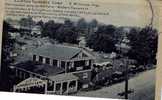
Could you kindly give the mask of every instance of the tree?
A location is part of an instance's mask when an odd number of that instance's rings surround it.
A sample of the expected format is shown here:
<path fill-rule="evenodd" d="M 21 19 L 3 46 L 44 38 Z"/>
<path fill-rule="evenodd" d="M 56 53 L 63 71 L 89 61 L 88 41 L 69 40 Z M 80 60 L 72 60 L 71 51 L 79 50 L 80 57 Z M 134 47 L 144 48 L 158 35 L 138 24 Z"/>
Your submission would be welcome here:
<path fill-rule="evenodd" d="M 58 29 L 56 33 L 57 33 L 56 36 L 56 38 L 60 43 L 65 42 L 71 43 L 75 43 L 75 44 L 79 42 L 77 41 L 79 34 L 78 36 L 78 32 L 76 28 L 77 27 L 71 26 L 66 26 L 64 25 Z"/>
<path fill-rule="evenodd" d="M 36 25 L 40 26 L 42 29 L 44 27 L 44 23 L 41 19 L 40 21 L 38 21 Z"/>
<path fill-rule="evenodd" d="M 128 54 L 130 58 L 136 59 L 140 65 L 141 64 L 146 65 L 146 64 L 155 63 L 156 61 L 157 45 L 158 41 L 158 37 L 157 30 L 152 28 L 153 27 L 147 27 L 143 28 L 141 30 L 137 29 L 132 29 L 130 32 L 129 37 L 128 35 L 130 42 L 130 44 L 132 48 Z"/>
<path fill-rule="evenodd" d="M 15 40 L 11 38 L 10 34 L 8 33 L 11 32 L 18 31 L 15 29 L 9 24 L 5 21 L 4 20 L 3 27 L 2 42 L 2 52 L 1 65 L 2 69 L 1 67 L 0 83 L 0 89 L 6 91 L 8 91 L 9 90 L 11 86 L 10 87 L 9 72 L 9 66 L 13 61 L 13 60 L 10 56 L 10 51 L 11 53 L 14 48 L 14 44 Z"/>
<path fill-rule="evenodd" d="M 35 21 L 31 18 L 33 17 L 28 16 L 27 18 L 21 18 L 19 22 L 19 23 L 22 29 L 23 28 L 27 28 L 32 29 L 32 28 L 35 24 Z"/>
<path fill-rule="evenodd" d="M 42 37 L 49 37 L 53 39 L 57 38 L 56 37 L 56 32 L 62 25 L 63 24 L 56 23 L 52 20 L 49 20 L 49 21 L 45 23 L 43 28 L 42 31 Z"/>
<path fill-rule="evenodd" d="M 67 27 L 71 27 L 75 24 L 70 20 L 68 19 L 64 21 L 64 25 Z"/>
<path fill-rule="evenodd" d="M 69 20 L 65 20 L 64 23 L 65 24 L 56 23 L 52 20 L 51 20 L 47 22 L 46 22 L 43 27 L 42 34 L 43 37 L 49 37 L 53 39 L 55 39 L 61 43 L 64 42 L 73 43 L 77 43 L 78 41 L 77 42 L 78 36 L 78 31 L 76 27 L 75 27 L 73 22 Z"/>
<path fill-rule="evenodd" d="M 126 35 L 127 33 L 124 29 L 124 27 L 118 27 L 114 33 L 114 36 L 117 42 L 120 43 L 121 43 L 121 42 Z"/>
<path fill-rule="evenodd" d="M 88 37 L 86 41 L 87 41 L 87 46 L 88 46 L 96 51 L 100 51 L 100 52 L 102 51 L 108 53 L 109 53 L 115 50 L 115 47 L 116 39 L 114 39 L 114 32 L 116 31 L 116 27 L 112 25 L 102 25 L 104 26 L 100 26 L 95 34 L 92 34 Z"/>
<path fill-rule="evenodd" d="M 19 22 L 20 26 L 20 32 L 21 36 L 25 36 L 23 35 L 27 34 L 29 35 L 31 33 L 33 26 L 37 23 L 32 19 L 33 18 L 29 16 L 26 18 L 21 18 Z"/>
<path fill-rule="evenodd" d="M 18 31 L 15 29 L 9 24 L 8 24 L 5 20 L 3 24 L 3 28 L 2 43 L 2 53 L 3 51 L 2 56 L 2 63 L 5 62 L 10 62 L 10 58 L 9 60 L 10 56 L 9 57 L 10 50 L 11 52 L 14 48 L 14 45 L 13 45 L 15 41 L 15 39 L 12 39 L 10 34 L 9 33 L 9 32 Z M 8 63 L 3 63 L 6 64 L 10 64 Z"/>
<path fill-rule="evenodd" d="M 82 19 L 79 19 L 77 23 L 77 27 L 80 33 L 82 34 L 86 34 L 87 32 L 88 24 L 84 18 L 80 18 Z"/>
<path fill-rule="evenodd" d="M 99 22 L 95 19 L 93 19 L 89 24 L 90 27 L 93 28 L 97 27 L 98 23 Z"/>
<path fill-rule="evenodd" d="M 94 19 L 89 23 L 88 24 L 87 28 L 88 26 L 88 34 L 87 32 L 86 37 L 91 34 L 95 34 L 93 33 L 95 32 L 97 27 L 98 27 L 98 21 L 95 19 Z"/>

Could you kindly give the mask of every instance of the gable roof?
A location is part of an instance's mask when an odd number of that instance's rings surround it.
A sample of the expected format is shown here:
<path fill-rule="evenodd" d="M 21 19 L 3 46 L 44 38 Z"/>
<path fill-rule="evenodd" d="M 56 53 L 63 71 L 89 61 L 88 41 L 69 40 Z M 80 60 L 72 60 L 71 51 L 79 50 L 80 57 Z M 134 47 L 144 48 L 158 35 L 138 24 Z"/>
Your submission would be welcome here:
<path fill-rule="evenodd" d="M 65 70 L 63 68 L 59 68 L 55 66 L 51 66 L 46 64 L 41 64 L 30 61 L 26 61 L 24 62 L 19 63 L 13 66 L 17 67 L 16 68 L 31 72 L 45 76 L 56 75 L 64 72 Z"/>
<path fill-rule="evenodd" d="M 33 51 L 33 54 L 42 56 L 46 57 L 53 58 L 61 60 L 66 60 L 70 59 L 81 52 L 82 52 L 82 49 L 77 47 L 66 46 L 60 45 L 44 45 L 46 46 L 39 47 Z"/>

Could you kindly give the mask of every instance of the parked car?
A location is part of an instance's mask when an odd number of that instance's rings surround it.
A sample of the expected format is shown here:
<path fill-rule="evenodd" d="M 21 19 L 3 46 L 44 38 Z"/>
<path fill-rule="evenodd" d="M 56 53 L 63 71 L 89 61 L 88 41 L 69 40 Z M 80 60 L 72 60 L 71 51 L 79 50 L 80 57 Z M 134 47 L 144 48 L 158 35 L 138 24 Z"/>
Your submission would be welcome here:
<path fill-rule="evenodd" d="M 112 77 L 112 81 L 113 83 L 117 83 L 123 81 L 125 77 L 124 78 L 124 73 L 122 72 L 117 71 L 113 73 Z"/>

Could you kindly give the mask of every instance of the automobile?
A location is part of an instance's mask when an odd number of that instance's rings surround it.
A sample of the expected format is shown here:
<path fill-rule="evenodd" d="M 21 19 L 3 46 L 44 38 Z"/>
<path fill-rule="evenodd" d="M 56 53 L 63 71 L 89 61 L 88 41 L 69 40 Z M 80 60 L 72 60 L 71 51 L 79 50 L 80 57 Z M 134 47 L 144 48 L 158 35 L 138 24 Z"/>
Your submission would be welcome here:
<path fill-rule="evenodd" d="M 136 65 L 132 66 L 131 67 L 129 70 L 129 72 L 135 74 L 139 72 L 141 72 L 145 70 L 144 66 L 140 65 L 141 66 L 134 66 Z"/>
<path fill-rule="evenodd" d="M 117 83 L 123 81 L 125 77 L 124 78 L 124 73 L 122 72 L 117 71 L 113 73 L 112 77 L 112 81 L 113 83 Z"/>

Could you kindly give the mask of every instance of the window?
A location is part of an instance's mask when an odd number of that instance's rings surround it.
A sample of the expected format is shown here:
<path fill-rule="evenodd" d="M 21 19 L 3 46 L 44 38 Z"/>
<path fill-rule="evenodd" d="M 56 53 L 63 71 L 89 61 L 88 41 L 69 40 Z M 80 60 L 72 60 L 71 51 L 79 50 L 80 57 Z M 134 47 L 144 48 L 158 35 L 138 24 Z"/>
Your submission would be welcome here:
<path fill-rule="evenodd" d="M 85 84 L 81 87 L 85 89 L 86 87 L 87 89 L 89 85 L 87 84 Z"/>
<path fill-rule="evenodd" d="M 92 62 L 93 61 L 89 60 L 89 66 L 91 66 Z"/>
<path fill-rule="evenodd" d="M 82 58 L 82 54 L 81 52 L 78 56 L 78 58 Z"/>
<path fill-rule="evenodd" d="M 67 62 L 67 67 L 69 67 L 70 66 L 70 62 Z"/>
<path fill-rule="evenodd" d="M 86 66 L 89 66 L 89 61 L 86 61 Z"/>
<path fill-rule="evenodd" d="M 71 81 L 69 85 L 70 88 L 72 88 L 76 86 L 76 81 Z"/>
<path fill-rule="evenodd" d="M 57 66 L 57 60 L 53 60 L 53 66 Z"/>
<path fill-rule="evenodd" d="M 89 57 L 84 53 L 81 55 L 84 57 Z"/>
<path fill-rule="evenodd" d="M 64 68 L 65 68 L 65 61 L 61 61 L 61 67 Z"/>
<path fill-rule="evenodd" d="M 39 56 L 39 62 L 43 63 L 41 62 L 43 62 L 43 57 L 41 56 Z"/>
<path fill-rule="evenodd" d="M 57 84 L 56 85 L 56 91 L 59 91 L 61 87 L 61 84 L 59 83 Z"/>
<path fill-rule="evenodd" d="M 74 64 L 75 67 L 78 67 L 85 66 L 85 61 L 75 61 Z"/>
<path fill-rule="evenodd" d="M 83 67 L 76 67 L 77 72 L 78 71 L 83 70 Z"/>
<path fill-rule="evenodd" d="M 87 79 L 88 77 L 88 73 L 83 73 L 83 79 Z"/>
<path fill-rule="evenodd" d="M 46 58 L 45 62 L 46 64 L 50 64 L 50 58 Z"/>
<path fill-rule="evenodd" d="M 33 61 L 36 61 L 36 55 L 33 55 Z"/>

